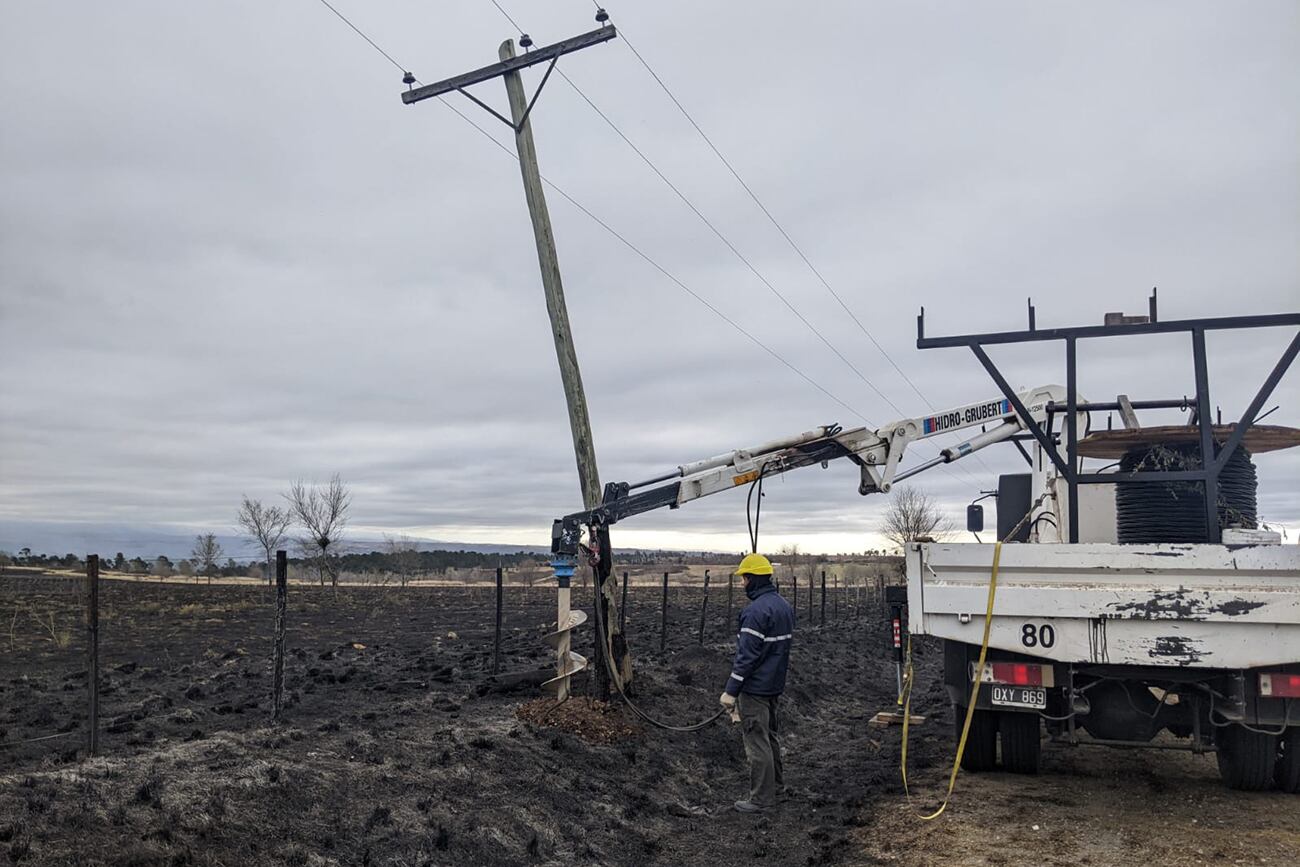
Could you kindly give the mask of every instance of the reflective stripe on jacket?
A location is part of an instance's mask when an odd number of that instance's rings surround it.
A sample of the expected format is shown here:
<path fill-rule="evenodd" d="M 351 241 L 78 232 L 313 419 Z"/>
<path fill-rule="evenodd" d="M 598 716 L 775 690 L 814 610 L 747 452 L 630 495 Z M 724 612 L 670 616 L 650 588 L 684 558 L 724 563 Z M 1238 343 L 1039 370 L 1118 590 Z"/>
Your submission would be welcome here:
<path fill-rule="evenodd" d="M 752 601 L 739 613 L 737 649 L 731 672 L 725 686 L 725 692 L 734 696 L 742 692 L 759 696 L 781 695 L 784 689 L 792 639 L 795 626 L 795 613 L 789 604 L 770 583 L 746 591 Z"/>

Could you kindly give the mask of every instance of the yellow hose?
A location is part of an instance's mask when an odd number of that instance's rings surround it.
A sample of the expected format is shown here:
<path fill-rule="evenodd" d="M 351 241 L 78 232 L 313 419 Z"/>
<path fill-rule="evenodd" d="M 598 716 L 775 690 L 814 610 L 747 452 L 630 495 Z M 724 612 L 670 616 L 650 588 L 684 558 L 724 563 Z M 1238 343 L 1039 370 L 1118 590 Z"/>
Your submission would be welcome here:
<path fill-rule="evenodd" d="M 990 636 L 1002 543 L 997 541 L 994 549 L 990 583 L 989 587 L 981 648 L 965 717 L 944 800 L 938 810 L 928 815 L 917 812 L 919 818 L 926 821 L 936 819 L 945 811 L 954 790 L 978 697 Z M 903 694 L 900 698 L 904 705 L 901 765 L 901 774 L 906 796 L 910 804 L 911 798 L 907 780 L 907 749 L 909 734 L 911 692 L 913 676 L 911 649 L 911 636 L 909 631 L 905 669 Z"/>

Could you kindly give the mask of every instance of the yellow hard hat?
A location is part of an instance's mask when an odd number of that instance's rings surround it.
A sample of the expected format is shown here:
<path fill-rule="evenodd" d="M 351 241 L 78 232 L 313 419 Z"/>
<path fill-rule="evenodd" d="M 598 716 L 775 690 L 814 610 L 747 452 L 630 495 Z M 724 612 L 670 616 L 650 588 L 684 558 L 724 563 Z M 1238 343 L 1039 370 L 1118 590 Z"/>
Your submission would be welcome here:
<path fill-rule="evenodd" d="M 734 574 L 739 575 L 751 574 L 758 575 L 773 575 L 773 566 L 766 557 L 757 553 L 753 553 L 745 556 Z"/>

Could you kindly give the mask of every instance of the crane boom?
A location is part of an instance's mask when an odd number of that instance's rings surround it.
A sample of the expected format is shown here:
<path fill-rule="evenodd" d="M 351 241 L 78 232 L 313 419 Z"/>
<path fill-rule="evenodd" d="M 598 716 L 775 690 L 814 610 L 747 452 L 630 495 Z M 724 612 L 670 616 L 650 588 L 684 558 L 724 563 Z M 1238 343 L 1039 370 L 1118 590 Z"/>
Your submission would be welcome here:
<path fill-rule="evenodd" d="M 555 554 L 576 555 L 582 527 L 607 526 L 628 517 L 663 507 L 675 508 L 697 499 L 800 468 L 846 457 L 860 468 L 859 494 L 887 493 L 893 484 L 937 465 L 952 462 L 1045 422 L 1050 403 L 1065 400 L 1062 386 L 1048 385 L 1022 391 L 1019 395 L 1031 418 L 1022 420 L 1005 398 L 982 401 L 921 417 L 899 420 L 875 429 L 862 427 L 846 430 L 835 424 L 821 426 L 798 434 L 681 465 L 673 471 L 635 483 L 615 482 L 606 484 L 600 506 L 555 520 L 553 527 L 552 549 Z M 914 441 L 978 426 L 985 428 L 979 434 L 942 450 L 936 458 L 900 471 L 900 465 L 906 449 Z"/>

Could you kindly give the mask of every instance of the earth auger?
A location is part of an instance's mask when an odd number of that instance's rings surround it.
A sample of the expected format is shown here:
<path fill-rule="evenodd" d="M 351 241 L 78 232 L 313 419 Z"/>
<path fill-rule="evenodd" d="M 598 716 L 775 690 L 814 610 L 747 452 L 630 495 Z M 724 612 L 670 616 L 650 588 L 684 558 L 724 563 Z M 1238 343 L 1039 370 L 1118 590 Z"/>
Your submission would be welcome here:
<path fill-rule="evenodd" d="M 571 609 L 571 580 L 576 564 L 571 560 L 556 559 L 552 564 L 558 584 L 557 603 L 557 628 L 544 638 L 556 653 L 558 675 L 542 684 L 543 688 L 555 695 L 557 703 L 565 701 L 569 695 L 569 681 L 572 676 L 587 667 L 587 659 L 571 649 L 571 631 L 586 622 L 587 616 L 584 611 Z"/>

